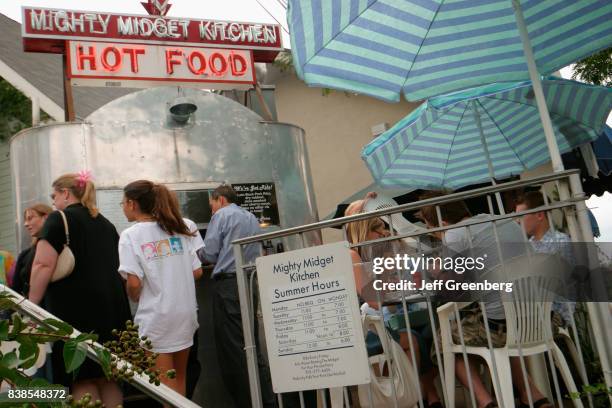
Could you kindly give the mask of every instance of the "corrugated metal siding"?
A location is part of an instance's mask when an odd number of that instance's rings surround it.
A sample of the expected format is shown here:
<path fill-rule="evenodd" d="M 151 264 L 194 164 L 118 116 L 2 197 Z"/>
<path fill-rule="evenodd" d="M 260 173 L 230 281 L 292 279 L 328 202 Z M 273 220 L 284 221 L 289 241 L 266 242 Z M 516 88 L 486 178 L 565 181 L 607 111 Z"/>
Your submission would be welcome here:
<path fill-rule="evenodd" d="M 5 142 L 0 142 L 0 249 L 4 249 L 10 251 L 14 254 L 16 249 L 15 224 L 15 216 L 13 207 L 12 188 L 10 168 L 9 145 Z"/>

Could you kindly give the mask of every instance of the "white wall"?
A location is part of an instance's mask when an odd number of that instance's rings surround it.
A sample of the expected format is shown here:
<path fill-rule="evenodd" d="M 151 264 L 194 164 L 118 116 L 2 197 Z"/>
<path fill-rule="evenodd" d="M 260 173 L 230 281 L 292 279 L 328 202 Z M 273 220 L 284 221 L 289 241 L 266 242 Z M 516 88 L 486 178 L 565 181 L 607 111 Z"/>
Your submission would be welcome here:
<path fill-rule="evenodd" d="M 309 88 L 291 72 L 277 73 L 268 78 L 276 87 L 276 104 L 279 121 L 286 122 L 302 127 L 305 131 L 315 195 L 320 219 L 335 210 L 337 204 L 350 195 L 372 183 L 372 178 L 360 156 L 362 148 L 372 140 L 371 127 L 385 121 L 391 126 L 419 105 L 403 101 L 399 103 L 388 103 L 369 97 L 350 94 L 340 91 L 332 91 L 324 96 L 321 88 Z M 326 240 L 332 237 L 326 235 Z"/>

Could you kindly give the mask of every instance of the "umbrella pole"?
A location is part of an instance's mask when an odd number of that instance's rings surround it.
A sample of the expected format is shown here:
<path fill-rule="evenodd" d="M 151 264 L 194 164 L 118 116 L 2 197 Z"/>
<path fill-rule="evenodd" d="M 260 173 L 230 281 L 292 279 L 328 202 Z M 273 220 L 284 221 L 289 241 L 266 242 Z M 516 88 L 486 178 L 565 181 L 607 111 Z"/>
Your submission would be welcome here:
<path fill-rule="evenodd" d="M 476 101 L 472 99 L 472 108 L 474 112 L 474 117 L 479 131 L 482 144 L 487 162 L 489 174 L 493 186 L 497 184 L 495 180 L 494 169 L 486 140 L 482 126 L 481 119 L 477 109 Z M 505 211 L 500 193 L 496 191 L 495 195 L 498 207 L 501 215 L 505 214 Z"/>
<path fill-rule="evenodd" d="M 542 88 L 540 76 L 536 65 L 532 47 L 530 42 L 526 25 L 519 0 L 512 0 L 517 26 L 521 39 L 531 81 L 545 136 L 551 158 L 552 166 L 555 172 L 563 171 L 564 169 L 559 149 L 546 103 Z"/>
<path fill-rule="evenodd" d="M 520 0 L 512 0 L 512 2 L 515 13 L 517 25 L 521 38 L 531 80 L 546 139 L 548 146 L 554 171 L 556 172 L 564 170 L 557 142 L 553 132 L 552 125 L 542 89 L 540 77 L 536 66 L 532 48 L 530 43 L 526 26 L 520 4 Z M 605 310 L 602 314 L 598 313 L 605 309 L 598 303 L 587 302 L 589 310 L 589 319 L 595 333 L 606 333 L 609 322 L 604 316 L 609 316 L 609 311 Z M 612 349 L 607 342 L 597 342 L 597 348 L 600 355 L 600 360 L 602 364 L 605 381 L 607 387 L 612 387 L 612 376 L 609 371 L 612 366 Z M 568 185 L 562 182 L 559 185 L 559 196 L 562 201 L 570 199 Z M 589 243 L 593 243 L 593 238 L 590 225 L 583 225 L 583 229 L 586 233 L 583 232 L 582 237 L 583 241 Z M 586 214 L 578 214 L 584 221 L 586 218 Z M 567 217 L 568 223 L 573 217 Z M 600 336 L 596 336 L 597 341 Z M 584 205 L 583 201 L 580 205 Z"/>

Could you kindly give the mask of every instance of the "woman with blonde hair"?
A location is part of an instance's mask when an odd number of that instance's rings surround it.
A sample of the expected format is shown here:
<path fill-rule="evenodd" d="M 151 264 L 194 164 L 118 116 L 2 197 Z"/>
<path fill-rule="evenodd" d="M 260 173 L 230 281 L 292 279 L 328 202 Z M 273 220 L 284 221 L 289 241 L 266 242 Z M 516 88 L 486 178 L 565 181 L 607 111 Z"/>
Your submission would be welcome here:
<path fill-rule="evenodd" d="M 63 174 L 52 183 L 51 199 L 57 211 L 50 213 L 41 231 L 36 249 L 30 281 L 29 299 L 38 304 L 45 298 L 45 307 L 53 314 L 82 332 L 92 332 L 98 335 L 98 341 L 102 343 L 112 339 L 112 329 L 123 330 L 126 322 L 131 316 L 123 282 L 116 272 L 119 265 L 118 247 L 119 237 L 114 225 L 98 212 L 95 199 L 95 187 L 89 172 Z M 88 392 L 94 401 L 101 400 L 108 408 L 122 404 L 122 393 L 118 385 L 106 379 L 99 365 L 88 358 L 76 372 L 65 373 L 63 357 L 63 342 L 56 342 L 53 347 L 52 361 L 54 382 L 70 386 L 72 395 L 78 400 Z M 68 223 L 69 245 L 75 259 L 75 265 L 71 274 L 63 279 L 51 282 L 58 258 L 67 242 L 65 227 L 60 211 L 64 213 Z"/>
<path fill-rule="evenodd" d="M 24 209 L 24 226 L 31 237 L 31 246 L 25 249 L 19 254 L 15 265 L 15 269 L 12 284 L 12 289 L 26 297 L 28 296 L 31 271 L 33 264 L 34 256 L 36 249 L 36 244 L 44 223 L 49 215 L 53 210 L 49 205 L 39 203 Z"/>
<path fill-rule="evenodd" d="M 372 262 L 375 257 L 393 257 L 397 253 L 403 251 L 401 242 L 394 241 L 390 242 L 386 242 L 369 244 L 351 249 L 351 256 L 354 267 L 354 275 L 358 294 L 368 304 L 369 308 L 378 309 L 379 305 L 378 298 L 383 294 L 377 294 L 372 285 L 373 279 L 380 279 L 387 280 L 396 279 L 394 270 L 391 276 L 380 275 L 375 277 L 371 275 L 370 271 L 363 267 L 364 262 Z M 441 408 L 442 406 L 434 384 L 434 378 L 435 374 L 429 358 L 429 346 L 423 339 L 422 334 L 413 330 L 411 343 L 415 345 L 415 355 L 421 374 L 421 385 L 427 407 L 436 408 Z M 388 237 L 390 234 L 383 220 L 377 216 L 366 219 L 349 223 L 346 226 L 348 241 L 352 244 L 362 243 Z M 369 192 L 363 199 L 352 202 L 345 211 L 345 216 L 363 213 L 367 201 L 377 197 L 376 192 Z M 394 332 L 389 329 L 393 337 L 402 347 L 411 361 L 410 343 L 406 329 Z M 386 321 L 394 312 L 387 308 L 383 308 L 383 313 Z M 370 333 L 366 339 L 366 343 L 377 343 Z"/>

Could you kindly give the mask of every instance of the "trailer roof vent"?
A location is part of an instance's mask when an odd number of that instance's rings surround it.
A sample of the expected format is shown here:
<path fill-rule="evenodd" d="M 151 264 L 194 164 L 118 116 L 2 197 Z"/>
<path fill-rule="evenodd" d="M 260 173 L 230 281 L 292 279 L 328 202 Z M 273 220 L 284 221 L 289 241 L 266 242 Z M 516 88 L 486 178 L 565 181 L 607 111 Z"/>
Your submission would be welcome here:
<path fill-rule="evenodd" d="M 170 115 L 173 121 L 178 124 L 182 125 L 186 124 L 193 113 L 197 110 L 197 106 L 194 101 L 186 97 L 177 97 L 171 102 L 169 109 Z"/>

